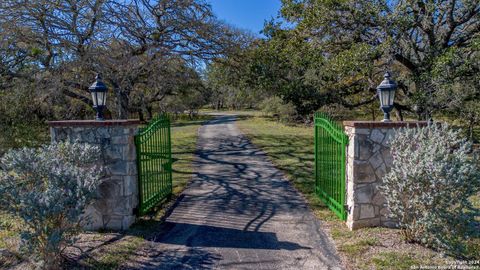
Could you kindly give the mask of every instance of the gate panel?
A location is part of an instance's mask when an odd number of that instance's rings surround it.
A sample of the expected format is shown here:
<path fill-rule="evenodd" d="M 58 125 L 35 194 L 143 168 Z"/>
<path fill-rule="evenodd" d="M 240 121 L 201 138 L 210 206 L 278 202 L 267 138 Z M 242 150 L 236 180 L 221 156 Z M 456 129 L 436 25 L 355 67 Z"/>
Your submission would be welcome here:
<path fill-rule="evenodd" d="M 345 196 L 346 192 L 345 185 L 346 147 L 348 143 L 348 136 L 344 133 L 343 128 L 331 119 L 325 114 L 317 112 L 314 117 L 315 141 L 315 187 L 316 193 L 323 202 L 342 220 L 346 220 L 347 214 L 345 207 Z"/>
<path fill-rule="evenodd" d="M 141 215 L 146 213 L 159 203 L 172 194 L 172 165 L 171 148 L 170 121 L 167 116 L 160 116 L 152 121 L 146 128 L 140 129 L 139 134 L 135 136 L 135 140 L 137 155 L 138 182 L 139 190 L 139 214 Z"/>

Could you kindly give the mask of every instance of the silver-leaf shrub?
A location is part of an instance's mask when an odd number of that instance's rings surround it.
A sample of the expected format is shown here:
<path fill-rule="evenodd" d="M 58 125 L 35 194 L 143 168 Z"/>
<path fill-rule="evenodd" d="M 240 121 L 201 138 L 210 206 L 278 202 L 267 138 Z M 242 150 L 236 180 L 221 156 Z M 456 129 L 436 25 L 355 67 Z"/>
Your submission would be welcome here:
<path fill-rule="evenodd" d="M 62 261 L 62 249 L 75 240 L 75 236 L 79 233 L 83 224 L 86 220 L 84 210 L 94 199 L 100 176 L 99 172 L 100 168 L 95 166 L 95 162 L 100 156 L 100 151 L 98 147 L 85 144 L 73 143 L 59 143 L 41 147 L 36 149 L 26 148 L 7 152 L 0 161 L 0 210 L 7 212 L 21 219 L 25 225 L 21 233 L 21 250 L 33 255 L 35 261 L 44 268 L 49 269 L 59 268 Z"/>
<path fill-rule="evenodd" d="M 446 125 L 432 124 L 426 127 L 398 130 L 391 141 L 391 153 L 393 157 L 393 166 L 383 179 L 382 191 L 385 196 L 392 217 L 397 220 L 402 233 L 407 241 L 420 243 L 426 246 L 442 250 L 455 255 L 461 255 L 463 251 L 463 242 L 475 233 L 475 216 L 479 215 L 479 210 L 473 208 L 469 198 L 480 191 L 479 158 L 471 153 L 471 144 L 462 138 L 457 131 L 451 129 Z"/>

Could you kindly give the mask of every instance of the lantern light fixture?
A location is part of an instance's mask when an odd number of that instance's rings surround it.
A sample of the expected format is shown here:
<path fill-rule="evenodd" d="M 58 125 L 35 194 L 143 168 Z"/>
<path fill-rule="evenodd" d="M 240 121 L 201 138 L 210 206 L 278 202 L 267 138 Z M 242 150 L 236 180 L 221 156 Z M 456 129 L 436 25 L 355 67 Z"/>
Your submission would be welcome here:
<path fill-rule="evenodd" d="M 95 79 L 97 80 L 89 87 L 92 97 L 93 103 L 93 107 L 96 111 L 97 112 L 96 116 L 96 120 L 98 121 L 102 121 L 104 120 L 103 111 L 106 106 L 106 100 L 107 92 L 108 88 L 106 86 L 103 82 L 100 74 L 97 74 Z"/>
<path fill-rule="evenodd" d="M 397 86 L 396 82 L 391 79 L 391 76 L 389 72 L 384 73 L 384 79 L 377 88 L 377 94 L 379 98 L 380 102 L 380 107 L 381 109 L 384 113 L 384 118 L 381 122 L 390 122 L 390 113 L 394 106 L 394 102 L 395 94 L 397 87 Z"/>

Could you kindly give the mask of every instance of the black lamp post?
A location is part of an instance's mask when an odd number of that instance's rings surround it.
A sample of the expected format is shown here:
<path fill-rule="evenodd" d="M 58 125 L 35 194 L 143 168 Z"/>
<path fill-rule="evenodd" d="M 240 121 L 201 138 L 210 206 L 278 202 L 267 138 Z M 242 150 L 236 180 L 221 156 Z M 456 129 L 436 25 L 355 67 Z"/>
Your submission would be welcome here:
<path fill-rule="evenodd" d="M 381 122 L 390 122 L 390 113 L 393 108 L 393 105 L 395 96 L 395 92 L 397 88 L 397 84 L 392 80 L 391 81 L 391 76 L 389 72 L 384 73 L 384 79 L 381 83 L 377 88 L 377 93 L 379 97 L 380 101 L 381 108 L 384 113 L 384 118 Z"/>
<path fill-rule="evenodd" d="M 96 80 L 89 88 L 90 91 L 92 96 L 93 102 L 93 108 L 97 111 L 96 120 L 98 121 L 102 121 L 104 120 L 103 113 L 106 103 L 107 89 L 106 85 L 102 82 L 100 74 L 97 74 L 96 79 Z"/>

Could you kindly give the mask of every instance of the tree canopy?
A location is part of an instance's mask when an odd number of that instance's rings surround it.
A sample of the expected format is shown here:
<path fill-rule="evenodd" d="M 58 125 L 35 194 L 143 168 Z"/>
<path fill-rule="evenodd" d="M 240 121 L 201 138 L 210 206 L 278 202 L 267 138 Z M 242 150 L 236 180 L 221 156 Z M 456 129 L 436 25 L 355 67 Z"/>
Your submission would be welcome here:
<path fill-rule="evenodd" d="M 130 0 L 126 1 L 104 0 L 37 0 L 33 1 L 15 0 L 9 0 L 0 2 L 0 92 L 30 84 L 35 90 L 30 93 L 33 99 L 34 95 L 44 102 L 49 99 L 51 105 L 60 104 L 61 110 L 69 110 L 62 104 L 78 101 L 87 105 L 92 105 L 87 88 L 93 81 L 94 73 L 101 73 L 104 79 L 113 91 L 114 101 L 108 106 L 115 118 L 126 118 L 132 113 L 151 113 L 150 108 L 168 95 L 195 89 L 202 84 L 198 71 L 198 65 L 212 58 L 225 55 L 236 43 L 241 33 L 217 19 L 212 13 L 210 5 L 205 0 Z"/>
<path fill-rule="evenodd" d="M 282 8 L 278 18 L 265 24 L 264 33 L 266 37 L 252 44 L 248 59 L 244 58 L 242 78 L 250 88 L 258 88 L 295 105 L 299 113 L 306 116 L 317 110 L 326 107 L 337 106 L 347 109 L 364 109 L 377 102 L 376 89 L 385 71 L 392 71 L 399 86 L 395 106 L 398 118 L 403 119 L 403 115 L 407 113 L 420 119 L 428 119 L 438 112 L 465 113 L 463 105 L 480 97 L 479 82 L 480 1 L 472 0 L 417 1 L 355 0 L 282 0 Z"/>
<path fill-rule="evenodd" d="M 480 0 L 394 0 L 283 0 L 279 16 L 265 23 L 262 38 L 228 25 L 215 17 L 207 0 L 34 0 L 7 0 L 0 3 L 0 89 L 2 123 L 22 122 L 29 117 L 45 119 L 91 117 L 91 102 L 88 89 L 96 73 L 101 73 L 110 90 L 108 107 L 111 118 L 126 118 L 133 115 L 148 119 L 158 110 L 191 110 L 209 103 L 216 108 L 258 108 L 268 100 L 282 101 L 286 108 L 295 108 L 295 117 L 306 120 L 317 110 L 326 110 L 348 118 L 361 116 L 374 118 L 379 114 L 376 89 L 385 71 L 391 71 L 399 86 L 394 111 L 399 119 L 410 118 L 429 119 L 438 115 L 451 115 L 468 124 L 470 134 L 480 122 L 480 109 L 477 102 L 480 94 Z"/>

